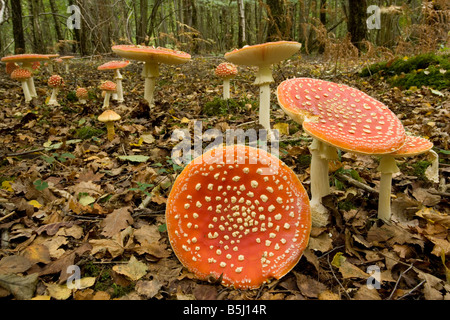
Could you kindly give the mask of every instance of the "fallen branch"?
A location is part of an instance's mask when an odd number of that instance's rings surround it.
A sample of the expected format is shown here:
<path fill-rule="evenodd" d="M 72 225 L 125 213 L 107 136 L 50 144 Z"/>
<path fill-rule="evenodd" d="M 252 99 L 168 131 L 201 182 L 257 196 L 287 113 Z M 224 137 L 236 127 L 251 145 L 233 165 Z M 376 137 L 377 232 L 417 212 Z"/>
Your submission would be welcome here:
<path fill-rule="evenodd" d="M 376 193 L 376 194 L 380 193 L 375 189 L 365 184 L 346 175 L 338 173 L 336 173 L 336 177 L 346 181 L 352 185 L 356 187 L 364 190 L 371 193 Z"/>

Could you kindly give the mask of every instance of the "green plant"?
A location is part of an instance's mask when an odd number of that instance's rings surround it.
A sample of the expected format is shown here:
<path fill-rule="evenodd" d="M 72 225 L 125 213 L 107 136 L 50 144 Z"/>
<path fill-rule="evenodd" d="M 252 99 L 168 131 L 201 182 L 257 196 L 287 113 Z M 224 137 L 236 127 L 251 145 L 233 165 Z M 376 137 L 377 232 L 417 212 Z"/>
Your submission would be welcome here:
<path fill-rule="evenodd" d="M 92 126 L 85 126 L 78 129 L 77 130 L 75 134 L 76 137 L 84 140 L 89 139 L 96 136 L 101 136 L 105 135 L 105 131 L 101 129 L 90 127 Z"/>
<path fill-rule="evenodd" d="M 63 154 L 55 153 L 51 153 L 51 156 L 43 155 L 40 157 L 45 161 L 50 164 L 52 164 L 57 160 L 61 162 L 62 163 L 66 162 L 69 159 L 74 159 L 75 157 L 73 154 L 69 153 L 61 153 Z"/>
<path fill-rule="evenodd" d="M 48 189 L 48 183 L 45 181 L 41 181 L 43 180 L 39 179 L 35 181 L 34 180 L 33 184 L 38 191 L 42 191 L 46 189 L 47 187 Z"/>
<path fill-rule="evenodd" d="M 151 195 L 148 191 L 145 191 L 149 188 L 153 188 L 154 186 L 154 184 L 150 184 L 146 183 L 137 182 L 138 187 L 136 188 L 131 188 L 128 190 L 133 191 L 139 191 L 143 193 L 148 196 L 152 196 Z"/>
<path fill-rule="evenodd" d="M 253 109 L 257 106 L 257 103 L 248 99 L 234 100 L 236 99 L 227 99 L 225 100 L 216 96 L 213 101 L 207 102 L 203 108 L 202 113 L 209 116 L 225 115 L 232 114 L 237 114 L 242 112 L 246 110 L 246 105 L 250 104 Z"/>

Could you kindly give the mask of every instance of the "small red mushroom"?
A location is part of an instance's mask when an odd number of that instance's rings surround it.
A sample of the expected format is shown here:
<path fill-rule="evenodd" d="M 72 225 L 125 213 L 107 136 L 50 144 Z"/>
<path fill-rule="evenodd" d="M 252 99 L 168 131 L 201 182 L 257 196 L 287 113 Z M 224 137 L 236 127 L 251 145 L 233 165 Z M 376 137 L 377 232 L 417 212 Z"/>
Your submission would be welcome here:
<path fill-rule="evenodd" d="M 236 66 L 231 63 L 225 62 L 218 65 L 215 70 L 215 75 L 223 80 L 223 99 L 229 99 L 230 97 L 230 80 L 236 76 L 238 71 Z"/>
<path fill-rule="evenodd" d="M 32 75 L 31 71 L 21 68 L 17 68 L 11 72 L 11 77 L 13 80 L 17 80 L 21 82 L 24 95 L 26 104 L 32 100 L 32 99 L 28 86 L 27 82 L 28 80 Z"/>
<path fill-rule="evenodd" d="M 112 93 L 115 92 L 116 92 L 117 84 L 111 81 L 106 81 L 102 83 L 99 88 L 105 92 L 105 96 L 103 106 L 102 108 L 108 108 L 109 106 L 110 98 Z"/>
<path fill-rule="evenodd" d="M 62 77 L 58 75 L 54 75 L 49 78 L 48 83 L 49 87 L 53 88 L 52 89 L 52 94 L 48 102 L 46 103 L 49 105 L 58 106 L 59 104 L 57 100 L 57 95 L 61 87 L 64 86 L 64 81 Z"/>
<path fill-rule="evenodd" d="M 88 93 L 87 89 L 83 88 L 77 88 L 76 93 L 77 98 L 78 98 L 80 103 L 82 104 L 86 104 L 88 97 L 89 96 Z"/>
<path fill-rule="evenodd" d="M 263 150 L 241 145 L 234 145 L 212 149 L 189 163 L 175 181 L 169 196 L 166 209 L 166 223 L 170 242 L 174 252 L 183 265 L 196 275 L 199 279 L 206 279 L 211 276 L 222 280 L 223 285 L 243 289 L 255 289 L 274 278 L 278 279 L 284 276 L 296 265 L 308 243 L 311 226 L 309 203 L 307 194 L 295 173 L 277 158 Z"/>

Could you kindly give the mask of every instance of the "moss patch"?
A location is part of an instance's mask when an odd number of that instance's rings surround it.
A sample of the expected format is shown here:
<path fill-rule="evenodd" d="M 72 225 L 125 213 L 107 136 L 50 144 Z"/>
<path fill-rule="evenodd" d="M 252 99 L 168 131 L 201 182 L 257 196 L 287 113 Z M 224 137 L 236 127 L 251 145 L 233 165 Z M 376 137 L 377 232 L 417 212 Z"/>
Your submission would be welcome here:
<path fill-rule="evenodd" d="M 387 82 L 394 86 L 405 89 L 415 86 L 416 87 L 427 86 L 438 90 L 446 88 L 450 86 L 450 55 L 437 55 L 433 53 L 427 53 L 408 58 L 398 58 L 392 61 L 375 63 L 365 68 L 360 72 L 360 76 L 364 77 L 371 76 L 382 76 L 387 78 Z"/>

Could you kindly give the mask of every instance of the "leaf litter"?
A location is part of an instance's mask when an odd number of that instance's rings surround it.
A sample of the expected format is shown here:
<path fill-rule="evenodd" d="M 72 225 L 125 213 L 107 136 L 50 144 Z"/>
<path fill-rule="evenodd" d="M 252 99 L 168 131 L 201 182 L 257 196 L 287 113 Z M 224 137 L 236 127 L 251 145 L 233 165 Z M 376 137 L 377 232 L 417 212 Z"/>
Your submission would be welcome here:
<path fill-rule="evenodd" d="M 388 105 L 402 121 L 408 133 L 424 136 L 431 140 L 440 159 L 438 181 L 429 181 L 430 160 L 425 156 L 397 160 L 401 171 L 393 177 L 392 203 L 393 221 L 389 225 L 376 220 L 379 159 L 342 152 L 338 161 L 330 165 L 333 193 L 324 200 L 334 216 L 326 228 L 313 228 L 308 249 L 298 264 L 289 274 L 256 290 L 243 291 L 222 287 L 217 279 L 199 282 L 177 259 L 171 249 L 165 228 L 164 211 L 171 185 L 182 170 L 170 157 L 177 140 L 171 136 L 175 129 L 187 129 L 192 133 L 194 120 L 201 120 L 204 127 L 220 130 L 257 128 L 257 90 L 253 85 L 252 68 L 242 67 L 232 86 L 233 99 L 243 101 L 232 114 L 223 110 L 204 113 L 205 105 L 221 95 L 221 81 L 214 76 L 213 70 L 222 60 L 214 57 L 197 57 L 190 63 L 176 67 L 162 67 L 153 112 L 141 98 L 143 86 L 128 79 L 139 79 L 139 66 L 133 63 L 124 71 L 125 105 L 112 104 L 122 115 L 122 121 L 117 124 L 115 140 L 107 142 L 105 129 L 96 120 L 102 100 L 97 84 L 107 75 L 93 71 L 102 61 L 80 60 L 75 67 L 84 75 L 83 80 L 76 74 L 65 75 L 67 85 L 61 96 L 61 107 L 48 107 L 44 103 L 47 92 L 44 72 L 36 75 L 36 83 L 43 94 L 27 106 L 21 100 L 21 88 L 9 80 L 1 92 L 0 209 L 0 299 L 49 299 L 68 300 L 151 299 L 162 300 L 185 299 L 282 300 L 409 299 L 450 300 L 450 242 L 449 173 L 450 93 L 448 89 L 439 90 L 439 94 L 427 87 L 400 90 L 374 78 L 359 78 L 354 72 L 331 76 L 326 65 L 317 60 L 313 75 L 304 61 L 295 60 L 275 68 L 274 76 L 277 84 L 287 77 L 321 75 L 329 80 L 348 84 L 364 91 Z M 273 125 L 281 131 L 280 156 L 295 172 L 309 192 L 309 138 L 273 103 Z M 75 86 L 85 84 L 93 98 L 84 106 L 69 98 Z M 67 287 L 71 276 L 68 270 L 75 265 L 81 270 L 82 287 Z M 369 267 L 379 270 L 379 289 L 373 290 L 367 284 L 373 274 Z"/>

